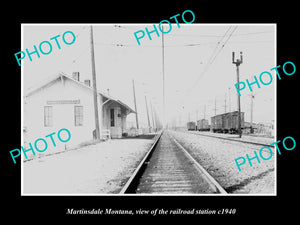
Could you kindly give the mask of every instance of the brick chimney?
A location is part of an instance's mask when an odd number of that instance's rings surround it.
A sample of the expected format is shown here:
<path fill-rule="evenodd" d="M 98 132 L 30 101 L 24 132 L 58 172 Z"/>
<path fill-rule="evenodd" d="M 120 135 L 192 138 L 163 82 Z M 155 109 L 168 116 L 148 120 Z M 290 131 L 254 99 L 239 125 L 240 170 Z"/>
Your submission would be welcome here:
<path fill-rule="evenodd" d="M 90 79 L 85 79 L 84 82 L 84 84 L 90 87 Z"/>
<path fill-rule="evenodd" d="M 79 72 L 73 72 L 72 74 L 72 78 L 77 81 L 79 81 Z"/>

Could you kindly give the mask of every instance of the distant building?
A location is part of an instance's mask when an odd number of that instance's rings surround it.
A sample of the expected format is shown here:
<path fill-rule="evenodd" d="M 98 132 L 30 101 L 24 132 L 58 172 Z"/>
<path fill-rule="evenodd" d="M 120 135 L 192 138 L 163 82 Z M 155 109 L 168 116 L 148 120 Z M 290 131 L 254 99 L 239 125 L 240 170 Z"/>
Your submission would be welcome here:
<path fill-rule="evenodd" d="M 274 137 L 274 120 L 270 121 L 272 122 L 264 123 L 258 123 L 257 126 L 257 133 L 263 134 L 267 136 Z"/>
<path fill-rule="evenodd" d="M 90 80 L 80 81 L 79 72 L 74 72 L 72 78 L 62 73 L 58 74 L 57 76 L 41 85 L 32 89 L 24 95 L 24 117 L 23 121 L 24 127 L 24 141 L 31 142 L 40 137 L 44 137 L 52 132 L 56 132 L 62 128 L 67 128 L 71 133 L 71 140 L 72 144 L 76 144 L 94 139 L 95 133 L 95 121 L 93 97 L 93 90 L 90 86 Z M 123 133 L 126 132 L 126 118 L 129 113 L 136 113 L 129 106 L 118 100 L 99 92 L 98 93 L 98 106 L 100 132 L 110 131 L 111 138 L 121 138 Z"/>
<path fill-rule="evenodd" d="M 258 126 L 258 124 L 253 122 L 252 123 L 250 122 L 246 122 L 245 120 L 244 125 L 244 127 L 243 132 L 247 133 L 251 133 L 251 126 L 253 130 L 253 132 L 257 132 Z"/>
<path fill-rule="evenodd" d="M 256 134 L 270 137 L 274 137 L 274 120 L 272 120 L 272 121 L 268 123 L 264 122 L 265 123 L 259 122 L 261 123 L 255 123 L 245 122 L 245 127 L 243 131 L 245 133 L 251 133 L 250 130 L 251 125 L 254 131 L 254 134 Z"/>

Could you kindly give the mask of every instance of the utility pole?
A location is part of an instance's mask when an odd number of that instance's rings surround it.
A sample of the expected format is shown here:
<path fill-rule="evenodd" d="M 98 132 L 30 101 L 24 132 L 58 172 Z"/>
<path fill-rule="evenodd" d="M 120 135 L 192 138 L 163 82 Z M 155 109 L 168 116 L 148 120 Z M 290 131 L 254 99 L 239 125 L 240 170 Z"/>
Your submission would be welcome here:
<path fill-rule="evenodd" d="M 238 59 L 235 61 L 234 62 L 235 56 L 234 58 L 235 54 L 233 51 L 232 56 L 232 63 L 236 65 L 237 75 L 237 79 L 238 87 L 239 89 L 239 68 L 240 64 L 244 63 L 243 62 L 243 59 L 242 52 L 240 52 L 240 59 Z M 238 131 L 240 139 L 242 135 L 241 124 L 241 109 L 240 100 L 240 96 L 241 95 L 237 94 L 238 112 Z"/>
<path fill-rule="evenodd" d="M 156 112 L 155 108 L 153 109 L 154 111 L 153 110 L 154 114 L 155 122 L 156 130 L 160 130 L 161 128 L 161 124 L 158 116 Z"/>
<path fill-rule="evenodd" d="M 226 94 L 225 92 L 225 97 L 224 101 L 225 105 L 224 104 L 225 110 L 225 114 L 226 112 Z"/>
<path fill-rule="evenodd" d="M 204 105 L 204 116 L 203 114 L 204 118 L 205 120 L 206 107 L 206 105 Z"/>
<path fill-rule="evenodd" d="M 164 36 L 163 25 L 162 28 L 162 67 L 163 83 L 163 128 L 165 125 L 165 80 L 164 65 Z"/>
<path fill-rule="evenodd" d="M 228 90 L 229 94 L 228 92 L 229 96 L 229 112 L 231 112 L 231 102 L 230 91 L 230 87 L 228 87 Z"/>
<path fill-rule="evenodd" d="M 251 125 L 250 129 L 250 133 L 253 133 L 254 132 L 253 127 L 253 100 L 254 96 L 252 93 L 250 97 L 251 97 L 251 122 L 250 120 Z"/>
<path fill-rule="evenodd" d="M 151 112 L 152 124 L 153 129 L 155 130 L 155 125 L 154 118 L 153 109 L 152 102 L 150 99 L 150 108 Z"/>
<path fill-rule="evenodd" d="M 134 79 L 132 79 L 133 89 L 134 101 L 136 116 L 136 126 L 138 130 L 139 128 L 138 117 L 137 106 L 136 101 L 135 88 Z"/>
<path fill-rule="evenodd" d="M 148 108 L 146 94 L 145 96 L 145 100 L 147 115 L 148 123 L 149 133 L 151 133 L 151 128 L 149 114 Z"/>
<path fill-rule="evenodd" d="M 96 136 L 96 140 L 100 140 L 100 134 L 99 121 L 98 108 L 97 93 L 96 78 L 95 63 L 94 50 L 93 33 L 93 28 L 91 25 L 90 34 L 91 52 L 92 71 L 93 85 L 93 92 L 94 108 L 95 120 Z M 101 109 L 102 111 L 102 106 Z"/>
<path fill-rule="evenodd" d="M 216 115 L 216 97 L 215 100 L 215 107 L 214 109 L 215 113 L 215 117 Z"/>

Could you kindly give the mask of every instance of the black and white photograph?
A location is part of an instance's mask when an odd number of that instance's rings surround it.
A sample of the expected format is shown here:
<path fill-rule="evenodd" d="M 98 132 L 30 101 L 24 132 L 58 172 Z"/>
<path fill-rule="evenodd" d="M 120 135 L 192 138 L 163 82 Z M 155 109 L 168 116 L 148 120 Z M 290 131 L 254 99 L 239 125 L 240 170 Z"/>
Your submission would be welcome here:
<path fill-rule="evenodd" d="M 20 152 L 11 152 L 13 159 L 21 157 L 21 194 L 25 196 L 75 195 L 121 195 L 154 196 L 159 195 L 202 196 L 277 196 L 276 155 L 276 89 L 277 77 L 292 74 L 296 65 L 288 61 L 279 68 L 276 59 L 277 28 L 275 23 L 256 24 L 246 23 L 214 23 L 206 24 L 192 23 L 193 14 L 187 10 L 184 17 L 177 22 L 165 20 L 155 24 L 84 24 L 21 24 L 21 39 L 22 51 L 15 55 L 16 65 L 21 64 L 22 82 L 22 147 Z M 292 148 L 294 139 L 288 137 L 285 141 L 287 148 Z"/>
<path fill-rule="evenodd" d="M 296 219 L 298 207 L 293 204 L 297 196 L 298 153 L 297 148 L 298 121 L 297 98 L 297 69 L 298 63 L 297 6 L 289 2 L 274 3 L 260 2 L 231 2 L 199 1 L 185 6 L 176 3 L 132 2 L 106 2 L 76 2 L 40 3 L 26 2 L 4 7 L 6 13 L 2 13 L 3 85 L 1 99 L 4 125 L 2 165 L 5 179 L 1 181 L 5 193 L 3 215 L 14 222 L 19 217 L 31 224 L 43 222 L 97 224 L 105 222 L 132 223 L 136 219 L 140 222 L 161 223 L 164 218 L 168 223 L 179 222 L 216 223 L 215 218 L 223 223 L 251 221 L 259 223 L 275 221 L 282 218 Z"/>

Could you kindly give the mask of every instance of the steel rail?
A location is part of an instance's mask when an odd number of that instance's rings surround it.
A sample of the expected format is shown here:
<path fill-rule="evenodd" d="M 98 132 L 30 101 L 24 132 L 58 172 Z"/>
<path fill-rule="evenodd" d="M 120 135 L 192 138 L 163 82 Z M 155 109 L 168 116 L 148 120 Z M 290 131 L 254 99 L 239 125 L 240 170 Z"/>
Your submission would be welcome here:
<path fill-rule="evenodd" d="M 156 136 L 155 141 L 143 159 L 139 164 L 120 192 L 118 193 L 121 194 L 129 194 L 136 193 L 136 190 L 139 184 L 139 181 L 146 168 L 149 161 L 162 134 L 162 132 Z M 187 157 L 192 163 L 193 165 L 207 182 L 212 189 L 213 189 L 215 193 L 226 194 L 228 194 L 222 186 L 203 168 L 188 152 L 172 135 L 170 135 L 175 144 L 180 148 Z"/>
<path fill-rule="evenodd" d="M 205 170 L 191 155 L 173 136 L 172 138 L 174 142 L 186 155 L 193 163 L 193 164 L 197 169 L 198 171 L 204 175 L 203 177 L 208 183 L 211 187 L 211 188 L 215 190 L 215 192 L 223 194 L 227 194 L 227 193 L 223 187 Z"/>
<path fill-rule="evenodd" d="M 163 131 L 162 131 L 156 135 L 154 143 L 152 145 L 144 157 L 135 170 L 131 176 L 123 187 L 119 193 L 120 194 L 124 194 L 135 193 L 136 188 L 138 185 L 139 179 L 146 167 L 146 165 L 150 158 L 159 140 L 162 135 Z"/>

